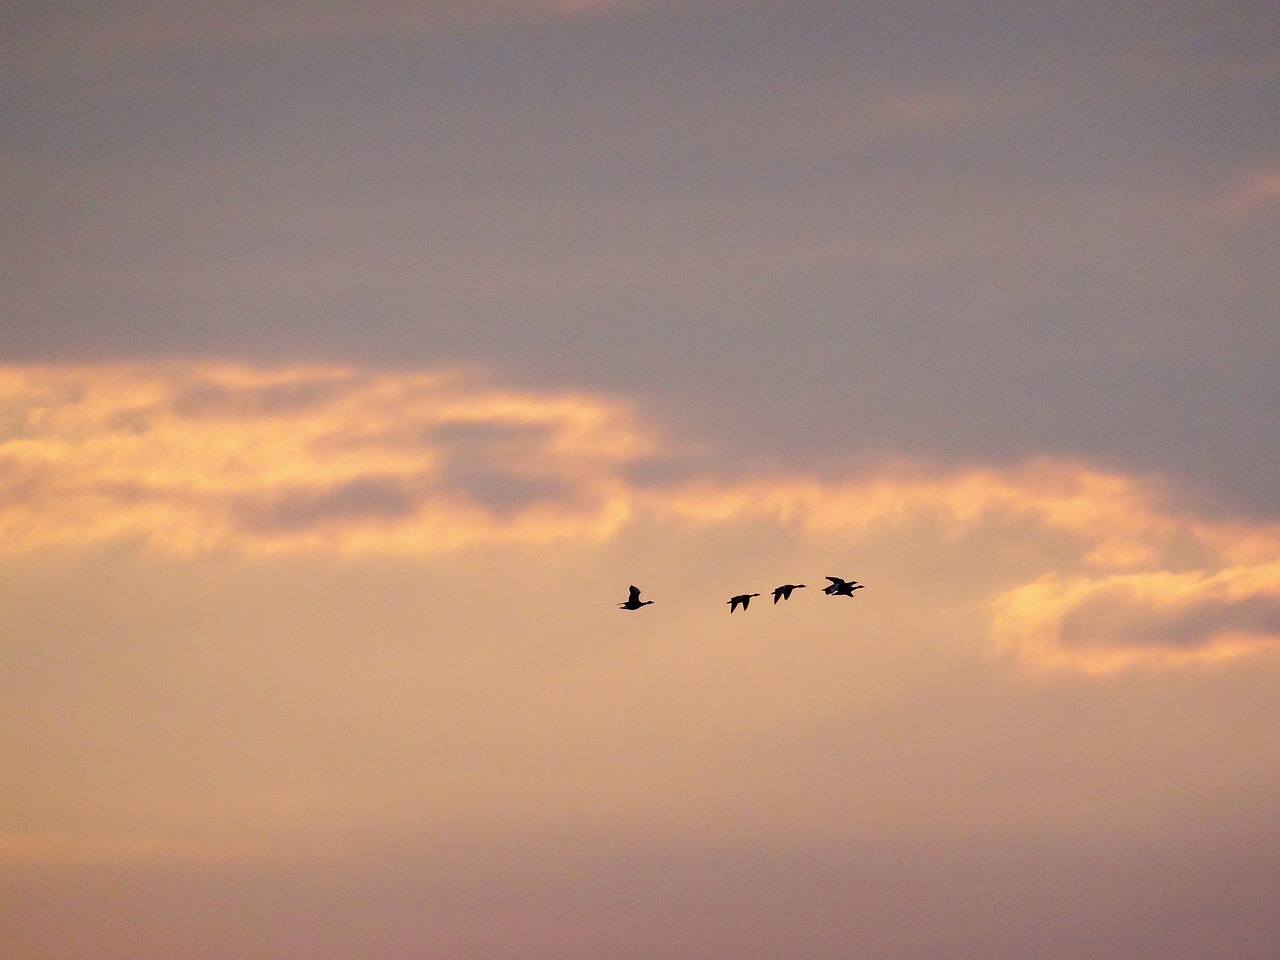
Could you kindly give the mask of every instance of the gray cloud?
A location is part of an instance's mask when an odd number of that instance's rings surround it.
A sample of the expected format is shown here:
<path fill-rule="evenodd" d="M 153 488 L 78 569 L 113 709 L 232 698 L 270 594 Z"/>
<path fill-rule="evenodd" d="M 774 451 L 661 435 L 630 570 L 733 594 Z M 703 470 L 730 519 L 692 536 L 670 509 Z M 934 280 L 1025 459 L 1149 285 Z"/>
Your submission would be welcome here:
<path fill-rule="evenodd" d="M 178 391 L 170 402 L 173 412 L 185 418 L 215 417 L 229 419 L 278 415 L 295 415 L 320 406 L 350 391 L 356 378 L 341 371 L 332 371 L 328 374 L 297 377 L 257 384 L 235 384 L 204 378 Z"/>
<path fill-rule="evenodd" d="M 320 529 L 331 523 L 404 520 L 413 514 L 420 501 L 412 486 L 400 478 L 385 478 L 366 476 L 325 487 L 309 487 L 234 498 L 231 509 L 240 526 L 252 533 L 268 535 Z"/>
<path fill-rule="evenodd" d="M 314 0 L 269 0 L 253 4 L 235 0 L 208 0 L 187 4 L 111 0 L 88 10 L 63 2 L 42 3 L 38 10 L 18 5 L 7 20 L 8 28 L 0 44 L 4 61 L 40 71 L 83 69 L 86 63 L 101 65 L 125 59 L 152 59 L 195 50 L 237 51 L 252 50 L 288 51 L 325 44 L 410 37 L 422 39 L 518 23 L 586 13 L 599 8 L 651 6 L 663 0 L 607 0 L 599 4 L 569 0 L 489 0 L 481 5 L 463 0 L 433 0 L 429 3 L 380 0 L 359 13 Z"/>
<path fill-rule="evenodd" d="M 1060 620 L 1060 642 L 1067 647 L 1109 647 L 1168 648 L 1192 651 L 1208 647 L 1221 640 L 1241 636 L 1280 643 L 1280 595 L 1225 597 L 1207 591 L 1190 597 L 1157 598 L 1122 584 L 1099 587 L 1068 610 Z"/>
<path fill-rule="evenodd" d="M 496 518 L 509 518 L 525 510 L 540 506 L 574 509 L 586 506 L 586 493 L 567 476 L 557 475 L 564 466 L 563 458 L 554 452 L 558 429 L 554 424 L 493 421 L 445 422 L 427 431 L 427 442 L 441 455 L 432 477 L 437 488 L 478 506 Z"/>
<path fill-rule="evenodd" d="M 1266 66 L 1275 17 L 1259 8 L 1167 9 L 1156 37 L 1138 5 L 1085 6 L 1065 18 L 999 5 L 992 12 L 924 10 L 907 30 L 891 5 L 673 4 L 660 14 L 625 5 L 609 16 L 448 35 L 422 32 L 272 49 L 270 57 L 191 32 L 202 56 L 84 64 L 35 82 L 17 69 L 0 119 L 7 190 L 1 262 L 13 357 L 227 356 L 428 367 L 464 358 L 512 369 L 527 383 L 633 394 L 688 436 L 715 436 L 723 455 L 779 463 L 886 452 L 988 459 L 1046 451 L 1184 476 L 1234 509 L 1271 512 L 1280 470 L 1265 413 L 1274 402 L 1275 219 L 1223 217 L 1216 198 L 1276 164 L 1272 132 L 1280 122 Z M 320 8 L 298 3 L 235 21 L 246 36 L 270 22 L 302 34 L 334 27 Z M 1177 82 L 1157 83 L 1133 65 L 1154 50 Z M 1254 64 L 1227 84 L 1204 73 L 1205 62 Z M 139 7 L 103 11 L 99 25 L 140 19 Z"/>

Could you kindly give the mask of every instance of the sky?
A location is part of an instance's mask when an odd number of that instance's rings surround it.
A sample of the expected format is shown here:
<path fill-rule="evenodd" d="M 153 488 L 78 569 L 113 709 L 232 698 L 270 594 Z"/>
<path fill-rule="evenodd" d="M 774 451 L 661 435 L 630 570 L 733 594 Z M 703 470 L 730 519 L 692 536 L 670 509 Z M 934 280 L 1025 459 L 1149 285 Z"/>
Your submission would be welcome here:
<path fill-rule="evenodd" d="M 1280 939 L 1280 377 L 1280 12 L 1266 2 L 850 3 L 827 0 L 389 0 L 346 11 L 318 1 L 11 3 L 0 22 L 0 857 L 0 954 L 34 960 L 668 958 L 1174 960 L 1215 956 L 1270 960 Z M 823 595 L 827 575 L 864 582 L 852 598 Z M 653 605 L 619 611 L 633 583 Z"/>

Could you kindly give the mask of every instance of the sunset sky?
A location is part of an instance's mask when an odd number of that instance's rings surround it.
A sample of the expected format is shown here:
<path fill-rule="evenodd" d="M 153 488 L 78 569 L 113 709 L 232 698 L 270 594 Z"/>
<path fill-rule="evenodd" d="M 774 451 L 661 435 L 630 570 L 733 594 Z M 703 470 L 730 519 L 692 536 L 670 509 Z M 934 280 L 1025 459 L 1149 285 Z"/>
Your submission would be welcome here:
<path fill-rule="evenodd" d="M 357 8 L 310 0 L 9 4 L 0 20 L 0 955 L 18 960 L 704 960 L 1275 960 L 1280 923 L 1280 8 L 1259 2 L 901 3 L 818 0 L 390 0 Z M 823 596 L 828 574 L 866 583 L 852 598 Z M 653 605 L 619 611 L 633 582 Z M 777 605 L 768 594 L 786 582 L 808 585 Z M 731 615 L 729 596 L 763 594 Z"/>

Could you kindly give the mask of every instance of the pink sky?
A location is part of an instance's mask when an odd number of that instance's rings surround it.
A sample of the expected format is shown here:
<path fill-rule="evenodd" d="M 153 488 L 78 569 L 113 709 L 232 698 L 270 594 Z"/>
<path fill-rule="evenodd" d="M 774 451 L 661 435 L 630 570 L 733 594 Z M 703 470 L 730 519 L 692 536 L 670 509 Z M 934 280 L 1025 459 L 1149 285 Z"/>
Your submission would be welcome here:
<path fill-rule="evenodd" d="M 358 18 L 309 4 L 108 4 L 89 14 L 56 4 L 16 19 L 1 44 L 4 292 L 0 346 L 0 954 L 26 958 L 509 958 L 690 957 L 1270 958 L 1280 940 L 1275 702 L 1280 672 L 1280 527 L 1276 419 L 1276 18 L 1264 4 L 1096 6 L 1057 16 L 942 4 L 907 18 L 891 4 L 669 2 L 607 4 L 379 5 Z M 828 574 L 865 582 L 853 598 L 823 596 Z M 653 605 L 618 611 L 633 582 Z M 745 591 L 763 596 L 730 616 L 725 600 Z M 781 604 L 768 594 L 786 582 L 807 584 Z"/>

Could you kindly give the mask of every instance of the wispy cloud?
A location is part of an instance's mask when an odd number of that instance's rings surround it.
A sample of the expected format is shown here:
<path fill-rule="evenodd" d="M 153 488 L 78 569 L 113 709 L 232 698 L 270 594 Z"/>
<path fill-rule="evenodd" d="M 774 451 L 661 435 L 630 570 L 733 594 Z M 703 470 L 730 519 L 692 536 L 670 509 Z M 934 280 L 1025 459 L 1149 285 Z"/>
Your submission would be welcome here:
<path fill-rule="evenodd" d="M 159 552 L 332 553 L 427 556 L 475 546 L 601 542 L 636 524 L 659 523 L 690 531 L 759 522 L 806 537 L 855 541 L 871 532 L 924 522 L 938 543 L 978 535 L 998 541 L 1026 540 L 1034 558 L 1010 581 L 991 584 L 993 647 L 1030 667 L 1106 672 L 1136 665 L 1178 665 L 1238 655 L 1280 642 L 1280 528 L 1207 519 L 1173 507 L 1153 482 L 1055 459 L 1001 468 L 902 462 L 830 477 L 803 473 L 727 476 L 703 458 L 683 453 L 620 400 L 581 393 L 504 389 L 473 373 L 450 370 L 400 374 L 334 367 L 253 368 L 227 365 L 11 367 L 0 372 L 0 549 L 10 552 L 124 540 Z"/>
<path fill-rule="evenodd" d="M 1258 209 L 1280 205 L 1280 169 L 1266 169 L 1257 171 L 1233 188 L 1227 191 L 1221 201 L 1222 206 L 1230 213 L 1237 216 L 1246 216 Z"/>

